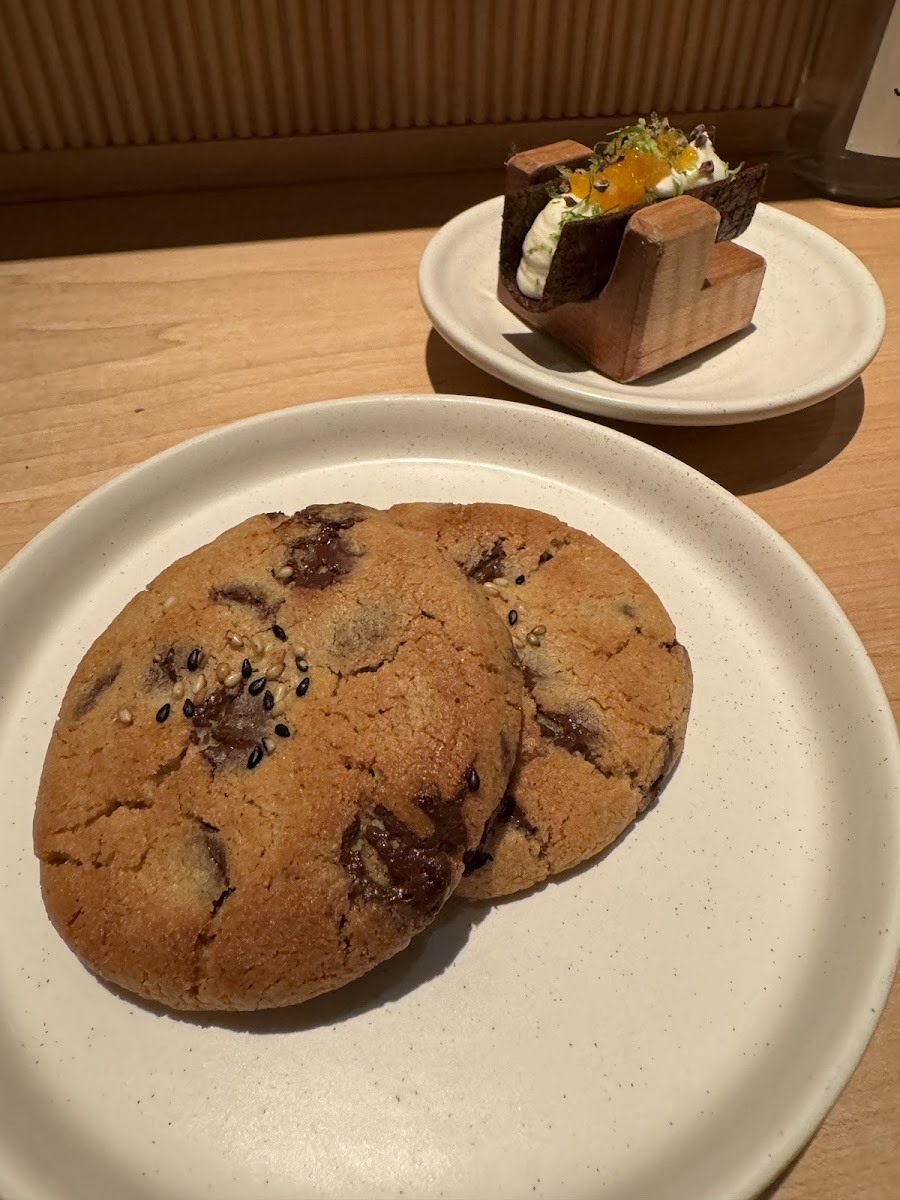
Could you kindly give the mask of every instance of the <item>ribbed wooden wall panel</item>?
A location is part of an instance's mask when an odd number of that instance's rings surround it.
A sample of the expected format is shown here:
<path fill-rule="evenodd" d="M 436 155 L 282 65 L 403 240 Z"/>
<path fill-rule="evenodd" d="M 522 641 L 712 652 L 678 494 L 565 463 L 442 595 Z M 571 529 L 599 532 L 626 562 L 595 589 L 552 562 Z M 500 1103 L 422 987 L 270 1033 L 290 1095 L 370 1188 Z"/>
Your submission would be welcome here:
<path fill-rule="evenodd" d="M 812 37 L 829 0 L 0 0 L 0 146 L 8 152 L 156 144 L 614 115 L 649 110 L 672 111 L 753 109 L 790 105 Z"/>

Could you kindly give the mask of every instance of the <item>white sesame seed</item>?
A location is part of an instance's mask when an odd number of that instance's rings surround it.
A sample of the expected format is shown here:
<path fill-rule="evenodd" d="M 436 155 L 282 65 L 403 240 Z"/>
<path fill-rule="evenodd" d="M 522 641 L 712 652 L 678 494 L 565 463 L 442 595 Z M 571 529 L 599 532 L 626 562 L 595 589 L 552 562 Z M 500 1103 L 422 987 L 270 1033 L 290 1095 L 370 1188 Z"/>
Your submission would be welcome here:
<path fill-rule="evenodd" d="M 265 648 L 265 644 L 259 636 L 254 636 L 250 639 L 250 643 L 254 651 L 258 654 L 262 654 Z"/>
<path fill-rule="evenodd" d="M 274 751 L 276 743 L 272 737 L 263 737 L 262 743 L 266 753 L 270 754 Z"/>
<path fill-rule="evenodd" d="M 222 682 L 226 688 L 236 687 L 240 682 L 242 678 L 240 672 L 232 672 L 226 675 Z"/>
<path fill-rule="evenodd" d="M 126 708 L 121 708 L 117 714 L 117 719 L 122 725 L 130 726 L 134 720 L 132 712 Z"/>
<path fill-rule="evenodd" d="M 541 644 L 540 638 L 533 632 L 529 632 L 526 637 L 527 643 L 533 647 L 539 647 Z"/>
<path fill-rule="evenodd" d="M 489 595 L 495 596 L 499 595 L 499 588 L 492 582 L 486 582 L 482 585 L 485 592 Z"/>
<path fill-rule="evenodd" d="M 202 673 L 197 676 L 192 685 L 192 691 L 194 695 L 200 694 L 206 687 L 207 683 L 206 676 Z"/>
<path fill-rule="evenodd" d="M 242 648 L 244 643 L 242 637 L 230 630 L 226 635 L 226 642 L 233 648 L 237 649 Z"/>
<path fill-rule="evenodd" d="M 531 632 L 540 637 L 546 633 L 546 625 L 541 624 L 534 627 Z"/>
<path fill-rule="evenodd" d="M 296 657 L 301 658 L 305 658 L 307 654 L 306 648 L 302 646 L 298 646 L 294 648 L 294 653 Z"/>
<path fill-rule="evenodd" d="M 175 682 L 172 688 L 172 697 L 175 699 L 180 699 L 184 694 L 184 685 L 180 680 Z"/>
<path fill-rule="evenodd" d="M 227 663 L 221 662 L 216 666 L 215 673 L 217 679 L 222 683 L 231 672 L 231 668 Z"/>
<path fill-rule="evenodd" d="M 495 585 L 499 587 L 508 586 L 509 581 L 506 577 L 500 576 L 493 581 Z"/>
<path fill-rule="evenodd" d="M 276 680 L 280 678 L 285 668 L 285 662 L 283 660 L 267 668 L 265 673 L 267 680 Z"/>
<path fill-rule="evenodd" d="M 285 708 L 282 697 L 282 701 L 276 700 L 274 705 L 270 712 L 270 716 L 277 717 L 284 714 Z"/>
<path fill-rule="evenodd" d="M 276 578 L 280 580 L 286 580 L 291 578 L 294 573 L 293 565 L 287 564 L 277 569 L 274 573 Z"/>
<path fill-rule="evenodd" d="M 163 604 L 163 611 L 167 611 L 173 607 L 176 602 L 176 598 L 174 595 L 168 597 Z"/>
<path fill-rule="evenodd" d="M 282 700 L 287 693 L 288 689 L 288 685 L 284 683 L 278 683 L 273 690 L 273 694 L 276 704 Z"/>

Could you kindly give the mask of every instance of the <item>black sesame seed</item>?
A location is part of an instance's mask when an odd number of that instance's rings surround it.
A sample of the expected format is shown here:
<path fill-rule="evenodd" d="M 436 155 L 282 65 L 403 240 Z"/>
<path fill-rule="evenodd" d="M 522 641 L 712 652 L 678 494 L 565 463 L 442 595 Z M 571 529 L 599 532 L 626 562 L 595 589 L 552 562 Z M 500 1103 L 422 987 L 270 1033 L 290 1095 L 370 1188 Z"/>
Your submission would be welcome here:
<path fill-rule="evenodd" d="M 170 704 L 166 703 L 156 712 L 156 720 L 158 723 L 162 723 L 166 721 L 170 714 L 171 708 Z"/>
<path fill-rule="evenodd" d="M 297 655 L 295 659 L 296 666 L 300 671 L 305 673 L 310 668 L 307 660 L 301 656 Z"/>
<path fill-rule="evenodd" d="M 252 770 L 259 764 L 263 757 L 264 752 L 262 746 L 258 745 L 251 751 L 247 761 L 247 768 Z"/>
<path fill-rule="evenodd" d="M 524 574 L 518 576 L 515 580 L 516 585 L 521 585 L 525 583 L 526 577 Z"/>
<path fill-rule="evenodd" d="M 263 697 L 263 706 L 266 711 L 270 711 L 274 706 L 275 701 L 273 693 L 267 689 Z"/>
<path fill-rule="evenodd" d="M 518 620 L 518 613 L 516 609 L 511 609 L 508 614 L 508 621 L 511 626 L 515 625 Z"/>
<path fill-rule="evenodd" d="M 280 625 L 276 624 L 272 626 L 272 631 L 276 638 L 282 641 L 287 641 L 287 635 L 283 628 Z"/>
<path fill-rule="evenodd" d="M 195 710 L 195 706 L 192 700 L 188 698 L 184 702 L 182 710 L 185 717 L 189 718 L 193 717 Z"/>
<path fill-rule="evenodd" d="M 254 696 L 258 695 L 265 687 L 267 682 L 265 676 L 261 676 L 250 684 L 248 688 L 249 693 Z"/>
<path fill-rule="evenodd" d="M 468 789 L 472 792 L 478 791 L 480 784 L 480 778 L 474 767 L 470 767 L 466 772 L 465 778 Z"/>
<path fill-rule="evenodd" d="M 193 671 L 197 669 L 200 661 L 201 651 L 199 647 L 195 647 L 188 656 L 187 661 L 187 669 Z"/>
<path fill-rule="evenodd" d="M 274 732 L 278 737 L 285 738 L 290 737 L 290 731 L 286 724 L 279 723 L 274 726 Z"/>
<path fill-rule="evenodd" d="M 296 689 L 296 695 L 300 697 L 304 696 L 309 689 L 310 683 L 311 682 L 309 676 L 300 681 Z"/>
<path fill-rule="evenodd" d="M 241 670 L 241 674 L 244 679 L 248 679 L 252 673 L 252 665 L 249 659 L 245 658 L 242 663 Z"/>

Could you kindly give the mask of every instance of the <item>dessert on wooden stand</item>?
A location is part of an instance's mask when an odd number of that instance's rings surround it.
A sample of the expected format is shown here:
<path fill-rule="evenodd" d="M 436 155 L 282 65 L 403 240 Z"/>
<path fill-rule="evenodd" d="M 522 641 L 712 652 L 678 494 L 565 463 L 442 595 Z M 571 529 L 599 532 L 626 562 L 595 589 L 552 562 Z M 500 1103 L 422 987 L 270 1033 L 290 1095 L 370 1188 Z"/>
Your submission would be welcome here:
<path fill-rule="evenodd" d="M 714 151 L 710 135 L 699 125 L 688 137 L 655 115 L 615 134 L 601 153 L 574 141 L 564 141 L 516 154 L 507 162 L 498 295 L 501 302 L 526 323 L 571 347 L 600 372 L 622 382 L 634 380 L 747 326 L 752 320 L 766 265 L 762 257 L 732 242 L 750 223 L 765 182 L 766 166 L 731 169 Z"/>

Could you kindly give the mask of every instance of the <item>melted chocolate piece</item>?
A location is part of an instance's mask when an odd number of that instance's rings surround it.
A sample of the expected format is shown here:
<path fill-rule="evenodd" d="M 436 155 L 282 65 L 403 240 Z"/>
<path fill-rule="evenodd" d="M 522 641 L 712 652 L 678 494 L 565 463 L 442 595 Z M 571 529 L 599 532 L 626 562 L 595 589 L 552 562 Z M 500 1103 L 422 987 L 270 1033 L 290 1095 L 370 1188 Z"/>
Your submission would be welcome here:
<path fill-rule="evenodd" d="M 623 602 L 621 605 L 621 610 L 623 614 L 631 620 L 634 620 L 637 616 L 637 612 L 634 606 L 629 602 Z"/>
<path fill-rule="evenodd" d="M 590 740 L 597 738 L 598 731 L 587 724 L 574 713 L 556 712 L 544 709 L 538 704 L 536 708 L 536 717 L 542 736 L 551 740 L 561 748 L 572 754 L 581 754 L 591 762 L 593 751 Z"/>
<path fill-rule="evenodd" d="M 270 719 L 260 698 L 252 696 L 245 691 L 243 679 L 237 689 L 221 690 L 214 692 L 195 708 L 192 720 L 194 728 L 193 740 L 201 744 L 201 754 L 214 771 L 229 761 L 244 764 L 249 754 L 261 741 Z"/>
<path fill-rule="evenodd" d="M 310 528 L 311 532 L 293 540 L 290 544 L 289 560 L 295 569 L 289 583 L 305 589 L 320 590 L 331 586 L 353 569 L 357 557 L 348 547 L 340 534 L 366 517 L 349 513 L 336 519 L 325 515 L 328 506 L 312 506 L 296 514 L 294 520 Z"/>
<path fill-rule="evenodd" d="M 228 872 L 227 851 L 224 839 L 220 835 L 218 827 L 200 818 L 196 818 L 199 828 L 199 844 L 203 863 L 209 873 L 213 887 L 219 892 L 212 904 L 212 913 L 216 913 L 224 902 L 235 890 L 230 884 Z"/>
<path fill-rule="evenodd" d="M 463 854 L 464 876 L 472 874 L 487 863 L 493 863 L 493 854 L 487 852 L 487 845 L 499 827 L 509 824 L 516 829 L 521 829 L 526 838 L 533 838 L 538 831 L 518 805 L 514 796 L 507 792 L 489 818 L 477 847 Z"/>
<path fill-rule="evenodd" d="M 487 851 L 486 847 L 498 824 L 502 824 L 507 819 L 508 815 L 515 803 L 513 797 L 507 793 L 503 797 L 487 821 L 478 844 L 475 848 L 466 852 L 463 857 L 464 867 L 463 876 L 468 876 L 488 862 L 493 860 L 493 856 Z"/>
<path fill-rule="evenodd" d="M 101 674 L 96 676 L 79 698 L 74 708 L 73 715 L 76 720 L 82 719 L 96 704 L 99 698 L 114 682 L 118 676 L 123 666 L 120 662 L 110 667 Z"/>
<path fill-rule="evenodd" d="M 511 794 L 507 793 L 487 822 L 478 846 L 464 855 L 464 876 L 468 876 L 485 865 L 488 861 L 493 861 L 493 857 L 486 848 L 497 829 L 503 825 L 508 824 L 521 830 L 526 836 L 531 837 L 537 834 L 537 829 L 528 819 Z"/>
<path fill-rule="evenodd" d="M 328 523 L 341 530 L 350 528 L 367 519 L 368 512 L 359 506 L 347 503 L 332 505 L 323 504 L 311 505 L 295 513 L 293 520 L 312 527 Z"/>
<path fill-rule="evenodd" d="M 488 862 L 493 860 L 493 856 L 484 849 L 484 840 L 479 846 L 465 853 L 463 858 L 464 866 L 463 876 L 467 877 L 482 867 Z"/>
<path fill-rule="evenodd" d="M 223 602 L 237 604 L 253 608 L 267 618 L 273 617 L 277 611 L 280 601 L 273 603 L 260 591 L 245 583 L 239 582 L 235 582 L 210 587 L 209 596 L 212 601 L 218 603 Z"/>
<path fill-rule="evenodd" d="M 474 565 L 467 568 L 466 573 L 472 580 L 479 583 L 489 582 L 504 575 L 503 564 L 506 558 L 502 537 L 498 538 L 490 549 L 484 551 Z"/>
<path fill-rule="evenodd" d="M 679 760 L 680 752 L 673 733 L 671 729 L 654 729 L 653 732 L 665 736 L 667 744 L 666 750 L 661 768 L 657 777 L 644 791 L 639 811 L 643 812 L 656 800 L 671 776 Z"/>
<path fill-rule="evenodd" d="M 380 804 L 375 807 L 371 817 L 356 817 L 343 834 L 340 857 L 342 865 L 352 879 L 351 894 L 429 915 L 437 910 L 445 898 L 453 877 L 453 860 L 466 846 L 467 832 L 462 815 L 462 800 L 468 789 L 466 785 L 454 796 L 446 800 L 434 791 L 416 797 L 416 803 L 432 822 L 433 831 L 427 838 L 417 834 L 389 809 Z M 368 846 L 376 855 L 385 877 L 383 881 L 372 877 L 363 847 Z"/>

